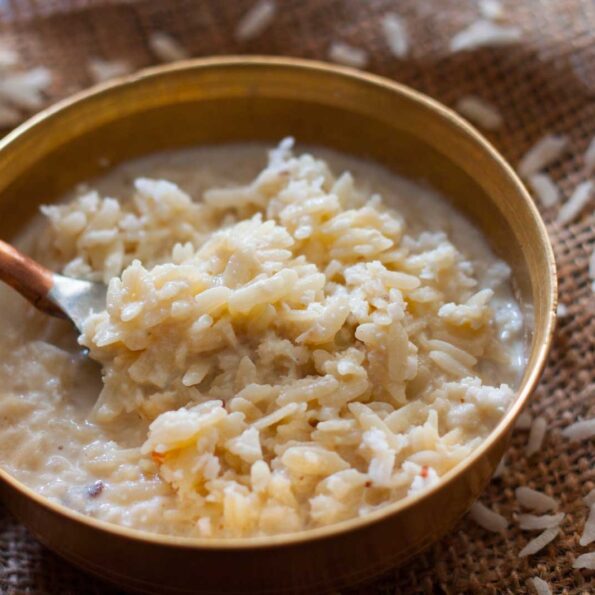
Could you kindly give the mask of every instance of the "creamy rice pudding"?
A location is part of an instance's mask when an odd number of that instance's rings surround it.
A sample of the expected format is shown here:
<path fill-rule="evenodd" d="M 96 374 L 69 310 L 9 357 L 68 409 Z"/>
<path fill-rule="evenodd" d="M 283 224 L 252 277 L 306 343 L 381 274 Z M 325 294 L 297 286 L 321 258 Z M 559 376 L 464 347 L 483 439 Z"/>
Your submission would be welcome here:
<path fill-rule="evenodd" d="M 424 186 L 400 178 L 378 166 L 322 149 L 294 151 L 288 138 L 265 158 L 265 146 L 252 144 L 200 148 L 153 156 L 120 166 L 55 206 L 47 206 L 21 239 L 20 246 L 45 264 L 70 276 L 109 282 L 107 309 L 90 316 L 80 341 L 101 368 L 82 353 L 71 325 L 40 314 L 9 288 L 0 287 L 0 462 L 5 469 L 43 495 L 96 518 L 152 532 L 192 536 L 254 536 L 298 531 L 359 516 L 431 486 L 481 444 L 510 404 L 525 363 L 521 311 L 511 289 L 509 267 L 493 255 L 481 234 L 443 199 Z"/>

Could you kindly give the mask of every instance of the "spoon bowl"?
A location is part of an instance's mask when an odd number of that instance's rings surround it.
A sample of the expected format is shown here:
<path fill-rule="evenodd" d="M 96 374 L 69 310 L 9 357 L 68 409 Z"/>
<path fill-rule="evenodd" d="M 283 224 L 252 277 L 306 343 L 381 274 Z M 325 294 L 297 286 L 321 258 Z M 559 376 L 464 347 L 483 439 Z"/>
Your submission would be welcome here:
<path fill-rule="evenodd" d="M 105 309 L 107 289 L 106 284 L 71 278 L 52 272 L 0 239 L 0 280 L 11 286 L 33 304 L 37 309 L 54 316 L 70 319 L 82 334 L 84 322 L 92 313 Z"/>

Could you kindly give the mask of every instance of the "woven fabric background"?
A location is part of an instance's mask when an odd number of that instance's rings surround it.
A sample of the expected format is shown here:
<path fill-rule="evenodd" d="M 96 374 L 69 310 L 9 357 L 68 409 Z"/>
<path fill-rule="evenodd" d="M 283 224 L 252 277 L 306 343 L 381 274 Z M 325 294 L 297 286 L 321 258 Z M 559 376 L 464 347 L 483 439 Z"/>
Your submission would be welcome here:
<path fill-rule="evenodd" d="M 19 51 L 26 66 L 45 65 L 55 74 L 49 98 L 54 100 L 91 84 L 86 68 L 88 58 L 126 59 L 139 68 L 156 62 L 147 44 L 147 34 L 158 29 L 172 34 L 195 56 L 237 53 L 275 54 L 325 59 L 331 41 L 341 40 L 370 52 L 369 70 L 396 79 L 451 105 L 461 96 L 474 93 L 497 106 L 505 117 L 504 128 L 487 136 L 514 165 L 524 152 L 546 132 L 568 135 L 571 149 L 549 169 L 566 199 L 584 177 L 583 154 L 595 131 L 595 2 L 591 0 L 503 0 L 508 21 L 523 28 L 523 43 L 450 55 L 447 44 L 453 35 L 478 17 L 477 3 L 472 0 L 277 0 L 279 10 L 271 26 L 261 36 L 243 45 L 234 40 L 233 29 L 254 0 L 171 1 L 61 0 L 1 0 L 0 5 L 0 39 Z M 528 434 L 517 430 L 507 456 L 508 471 L 489 485 L 481 501 L 511 519 L 511 528 L 505 537 L 485 531 L 467 518 L 447 537 L 409 564 L 349 593 L 531 593 L 527 580 L 536 575 L 550 582 L 555 593 L 595 593 L 595 573 L 571 569 L 574 557 L 589 550 L 578 543 L 588 511 L 581 499 L 595 484 L 595 451 L 593 441 L 571 445 L 560 436 L 560 429 L 575 419 L 595 416 L 595 299 L 588 276 L 588 259 L 595 243 L 595 217 L 591 206 L 577 221 L 561 228 L 555 221 L 556 207 L 543 211 L 554 245 L 559 268 L 561 302 L 568 307 L 568 316 L 561 320 L 549 365 L 529 408 L 534 415 L 544 415 L 550 426 L 543 449 L 528 461 L 524 454 Z M 0 507 L 0 593 L 115 593 L 119 592 L 73 568 L 42 547 Z M 557 497 L 566 516 L 560 537 L 537 555 L 521 560 L 517 554 L 533 535 L 519 530 L 513 521 L 515 511 L 514 488 L 523 483 Z M 411 55 L 402 61 L 391 56 L 381 33 L 380 18 L 389 10 L 397 11 L 408 23 L 412 45 Z"/>

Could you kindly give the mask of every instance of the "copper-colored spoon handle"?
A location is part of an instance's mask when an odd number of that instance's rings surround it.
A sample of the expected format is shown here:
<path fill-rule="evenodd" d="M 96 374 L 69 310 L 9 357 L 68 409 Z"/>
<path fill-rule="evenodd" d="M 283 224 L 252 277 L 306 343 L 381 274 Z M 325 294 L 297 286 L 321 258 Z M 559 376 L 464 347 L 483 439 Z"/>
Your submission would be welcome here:
<path fill-rule="evenodd" d="M 63 317 L 65 316 L 61 309 L 48 299 L 48 294 L 54 284 L 52 272 L 22 253 L 12 246 L 0 240 L 0 279 L 12 287 L 28 300 L 37 308 L 51 315 Z"/>

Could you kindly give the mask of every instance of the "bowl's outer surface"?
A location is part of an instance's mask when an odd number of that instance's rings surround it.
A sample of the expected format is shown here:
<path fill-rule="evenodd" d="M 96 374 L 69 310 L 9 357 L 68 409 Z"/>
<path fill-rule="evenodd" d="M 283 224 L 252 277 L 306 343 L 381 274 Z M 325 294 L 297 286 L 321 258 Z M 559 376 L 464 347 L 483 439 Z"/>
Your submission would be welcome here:
<path fill-rule="evenodd" d="M 198 60 L 151 70 L 79 95 L 33 118 L 0 142 L 0 237 L 11 238 L 43 202 L 55 199 L 77 183 L 101 172 L 106 158 L 113 164 L 155 151 L 192 145 L 247 140 L 276 140 L 292 134 L 301 142 L 324 145 L 361 157 L 374 159 L 406 176 L 424 179 L 446 195 L 484 231 L 496 252 L 511 265 L 517 292 L 533 320 L 528 349 L 528 364 L 513 406 L 483 445 L 428 493 L 398 502 L 367 517 L 294 535 L 250 540 L 194 540 L 145 534 L 90 519 L 41 498 L 0 469 L 0 492 L 7 506 L 48 546 L 75 563 L 122 586 L 158 593 L 317 592 L 353 584 L 402 562 L 449 531 L 483 489 L 503 453 L 513 421 L 538 381 L 552 339 L 556 296 L 555 264 L 546 231 L 527 193 L 508 165 L 473 128 L 432 100 L 385 79 L 319 63 L 289 59 L 244 57 Z"/>

